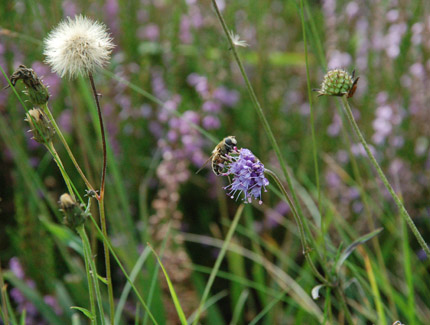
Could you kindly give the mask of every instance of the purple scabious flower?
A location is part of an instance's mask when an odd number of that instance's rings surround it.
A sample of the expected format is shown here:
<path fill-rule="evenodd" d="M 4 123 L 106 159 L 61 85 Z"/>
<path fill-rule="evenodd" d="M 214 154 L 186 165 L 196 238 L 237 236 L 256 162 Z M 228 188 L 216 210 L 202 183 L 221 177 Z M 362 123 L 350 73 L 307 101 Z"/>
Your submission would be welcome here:
<path fill-rule="evenodd" d="M 258 160 L 250 150 L 243 148 L 239 150 L 239 156 L 231 156 L 231 161 L 227 167 L 227 172 L 223 174 L 224 176 L 233 175 L 233 183 L 223 188 L 228 191 L 228 195 L 233 199 L 238 192 L 237 198 L 243 193 L 245 203 L 251 203 L 253 198 L 259 200 L 259 204 L 262 204 L 261 195 L 262 190 L 267 191 L 266 186 L 270 184 L 264 174 L 265 169 L 263 164 Z"/>

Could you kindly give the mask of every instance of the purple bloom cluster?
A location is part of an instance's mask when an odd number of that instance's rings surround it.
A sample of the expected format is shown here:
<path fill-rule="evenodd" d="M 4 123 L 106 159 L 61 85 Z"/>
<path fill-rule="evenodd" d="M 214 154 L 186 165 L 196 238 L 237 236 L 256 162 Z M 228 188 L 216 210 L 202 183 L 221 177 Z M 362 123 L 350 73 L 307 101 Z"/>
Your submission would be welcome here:
<path fill-rule="evenodd" d="M 252 199 L 259 199 L 259 204 L 262 204 L 261 195 L 262 189 L 267 192 L 266 186 L 270 184 L 264 174 L 265 169 L 263 164 L 258 160 L 250 150 L 243 148 L 239 150 L 239 156 L 232 156 L 231 158 L 232 162 L 227 166 L 227 171 L 224 175 L 233 175 L 233 183 L 223 188 L 228 191 L 228 195 L 233 199 L 238 192 L 238 198 L 242 192 L 243 193 L 245 202 L 251 203 Z"/>
<path fill-rule="evenodd" d="M 17 305 L 17 309 L 19 313 L 26 312 L 26 324 L 47 324 L 47 322 L 40 317 L 42 317 L 36 307 L 32 302 L 27 299 L 20 290 L 16 288 L 12 288 L 10 291 L 10 296 Z M 18 258 L 14 257 L 10 259 L 9 265 L 10 269 L 14 274 L 18 278 L 24 281 L 31 289 L 36 290 L 36 283 L 32 280 L 27 278 L 25 274 L 24 270 Z M 57 300 L 54 296 L 50 295 L 45 295 L 43 298 L 46 304 L 52 308 L 57 315 L 61 315 L 63 312 L 59 305 Z"/>

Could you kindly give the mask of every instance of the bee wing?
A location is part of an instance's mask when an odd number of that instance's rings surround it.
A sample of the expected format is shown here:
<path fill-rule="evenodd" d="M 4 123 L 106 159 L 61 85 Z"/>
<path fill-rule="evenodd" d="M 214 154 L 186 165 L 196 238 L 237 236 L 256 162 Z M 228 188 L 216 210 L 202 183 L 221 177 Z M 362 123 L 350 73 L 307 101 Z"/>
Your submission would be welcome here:
<path fill-rule="evenodd" d="M 205 162 L 199 170 L 197 170 L 195 174 L 197 174 L 207 165 L 209 161 L 211 161 L 215 154 L 214 152 Z"/>

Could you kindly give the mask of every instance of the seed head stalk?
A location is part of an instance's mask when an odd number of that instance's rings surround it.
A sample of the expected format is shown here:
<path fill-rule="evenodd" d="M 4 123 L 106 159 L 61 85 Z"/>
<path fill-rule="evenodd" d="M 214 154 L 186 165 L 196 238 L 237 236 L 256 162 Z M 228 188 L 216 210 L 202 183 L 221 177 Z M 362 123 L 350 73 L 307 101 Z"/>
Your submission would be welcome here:
<path fill-rule="evenodd" d="M 376 170 L 384 185 L 389 192 L 396 204 L 402 216 L 405 220 L 408 225 L 422 248 L 425 252 L 428 258 L 430 255 L 430 250 L 414 223 L 399 197 L 398 197 L 372 153 L 354 118 L 346 96 L 343 96 L 342 99 L 343 107 L 345 111 L 347 117 L 351 125 L 359 139 L 365 150 L 367 154 L 370 161 Z"/>
<path fill-rule="evenodd" d="M 105 192 L 105 182 L 107 163 L 107 159 L 106 142 L 104 126 L 102 114 L 100 105 L 99 100 L 99 95 L 97 92 L 92 74 L 90 72 L 88 75 L 98 111 L 98 115 L 102 140 L 103 160 L 101 179 L 100 192 L 97 198 L 99 210 L 101 226 L 103 234 L 107 239 L 107 230 L 105 212 L 104 202 Z M 105 260 L 106 273 L 106 277 L 108 289 L 109 302 L 110 310 L 110 319 L 113 320 L 114 318 L 114 309 L 113 290 L 111 273 L 109 248 L 105 242 L 103 241 Z"/>

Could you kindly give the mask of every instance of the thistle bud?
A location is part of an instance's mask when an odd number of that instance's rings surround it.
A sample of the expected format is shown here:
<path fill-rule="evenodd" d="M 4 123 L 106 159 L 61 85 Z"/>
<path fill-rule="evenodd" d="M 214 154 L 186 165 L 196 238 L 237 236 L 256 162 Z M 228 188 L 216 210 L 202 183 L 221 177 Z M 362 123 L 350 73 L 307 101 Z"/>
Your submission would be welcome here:
<path fill-rule="evenodd" d="M 355 70 L 351 75 L 346 71 L 342 69 L 335 69 L 327 72 L 322 83 L 321 89 L 315 89 L 319 94 L 318 96 L 328 95 L 329 96 L 342 96 L 347 95 L 348 99 L 354 95 L 359 77 L 354 79 Z"/>
<path fill-rule="evenodd" d="M 76 229 L 76 228 L 84 223 L 87 217 L 86 212 L 81 208 L 83 207 L 74 200 L 68 193 L 64 193 L 66 194 L 61 195 L 59 201 L 60 209 L 64 215 L 63 223 L 72 229 Z"/>
<path fill-rule="evenodd" d="M 39 106 L 43 105 L 47 103 L 49 99 L 49 93 L 47 87 L 43 83 L 41 79 L 36 74 L 32 68 L 28 68 L 24 65 L 20 65 L 10 78 L 11 83 L 14 87 L 18 81 L 22 80 L 26 88 L 26 93 L 29 97 L 30 102 L 35 106 Z"/>
<path fill-rule="evenodd" d="M 50 120 L 42 110 L 38 108 L 35 108 L 28 111 L 25 121 L 29 122 L 30 128 L 30 132 L 32 132 L 34 140 L 40 143 L 43 143 L 51 141 L 55 133 L 55 131 L 51 124 Z"/>

